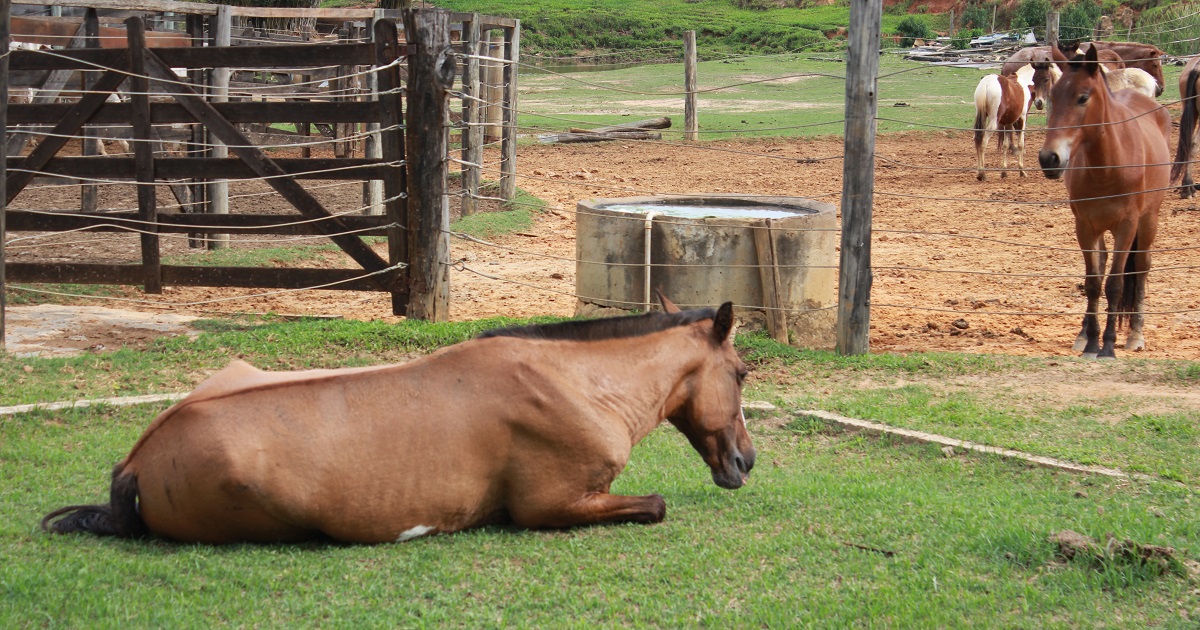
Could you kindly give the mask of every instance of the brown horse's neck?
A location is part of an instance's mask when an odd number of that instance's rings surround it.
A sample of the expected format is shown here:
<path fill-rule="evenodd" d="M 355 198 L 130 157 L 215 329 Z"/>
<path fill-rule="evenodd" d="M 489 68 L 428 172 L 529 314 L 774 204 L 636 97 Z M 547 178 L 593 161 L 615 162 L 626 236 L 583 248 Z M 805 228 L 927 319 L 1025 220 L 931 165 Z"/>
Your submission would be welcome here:
<path fill-rule="evenodd" d="M 693 327 L 685 326 L 671 329 L 648 336 L 595 342 L 598 352 L 587 353 L 601 363 L 613 360 L 621 360 L 621 367 L 613 372 L 605 381 L 610 386 L 587 393 L 599 408 L 606 409 L 620 417 L 628 430 L 632 443 L 637 443 L 657 427 L 666 418 L 679 410 L 688 400 L 687 381 L 712 351 L 697 335 Z M 630 357 L 640 357 L 631 362 Z"/>

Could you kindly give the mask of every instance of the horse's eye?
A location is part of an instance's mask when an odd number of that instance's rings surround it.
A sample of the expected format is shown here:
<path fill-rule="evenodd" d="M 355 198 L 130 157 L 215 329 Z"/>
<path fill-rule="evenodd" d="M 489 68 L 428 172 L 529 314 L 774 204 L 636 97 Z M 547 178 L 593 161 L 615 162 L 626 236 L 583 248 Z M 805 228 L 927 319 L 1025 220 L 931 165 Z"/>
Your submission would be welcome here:
<path fill-rule="evenodd" d="M 1078 100 L 1078 104 L 1082 105 L 1087 103 L 1090 97 L 1090 93 L 1084 93 L 1079 96 Z"/>
<path fill-rule="evenodd" d="M 748 369 L 744 368 L 740 368 L 737 372 L 736 376 L 739 386 L 745 383 L 748 373 Z"/>

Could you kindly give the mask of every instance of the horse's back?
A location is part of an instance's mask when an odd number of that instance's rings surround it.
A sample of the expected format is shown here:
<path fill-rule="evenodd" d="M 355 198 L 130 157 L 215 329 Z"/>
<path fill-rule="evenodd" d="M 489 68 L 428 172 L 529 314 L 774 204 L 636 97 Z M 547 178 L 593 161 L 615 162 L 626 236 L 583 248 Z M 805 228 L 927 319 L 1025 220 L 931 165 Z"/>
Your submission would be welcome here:
<path fill-rule="evenodd" d="M 125 466 L 137 475 L 142 518 L 154 533 L 179 540 L 213 542 L 305 539 L 322 533 L 340 540 L 370 542 L 393 540 L 416 527 L 448 532 L 473 524 L 482 512 L 493 512 L 498 489 L 491 485 L 503 468 L 509 436 L 505 427 L 468 410 L 473 396 L 483 396 L 479 391 L 454 390 L 454 374 L 420 365 L 302 372 L 269 373 L 236 364 L 219 373 L 155 421 L 126 460 Z"/>

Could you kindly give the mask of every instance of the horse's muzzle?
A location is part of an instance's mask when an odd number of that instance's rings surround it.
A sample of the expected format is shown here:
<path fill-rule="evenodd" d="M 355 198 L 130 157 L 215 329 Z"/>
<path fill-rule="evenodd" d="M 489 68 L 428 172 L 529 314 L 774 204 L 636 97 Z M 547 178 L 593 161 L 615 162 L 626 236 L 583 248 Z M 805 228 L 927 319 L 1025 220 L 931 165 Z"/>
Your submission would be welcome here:
<path fill-rule="evenodd" d="M 715 484 L 722 488 L 729 489 L 737 489 L 743 486 L 754 464 L 756 456 L 755 452 L 752 450 L 745 454 L 735 450 L 722 469 L 712 469 L 712 476 Z"/>
<path fill-rule="evenodd" d="M 1049 179 L 1057 179 L 1061 177 L 1064 171 L 1064 166 L 1058 153 L 1056 152 L 1043 149 L 1038 154 L 1039 163 L 1045 175 Z"/>

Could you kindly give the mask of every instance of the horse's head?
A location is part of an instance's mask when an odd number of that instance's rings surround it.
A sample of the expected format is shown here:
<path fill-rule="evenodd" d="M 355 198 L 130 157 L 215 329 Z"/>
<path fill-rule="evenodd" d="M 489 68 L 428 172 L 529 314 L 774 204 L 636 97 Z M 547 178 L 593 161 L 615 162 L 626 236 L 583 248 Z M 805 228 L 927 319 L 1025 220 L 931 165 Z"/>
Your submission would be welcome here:
<path fill-rule="evenodd" d="M 1061 72 L 1056 64 L 1046 61 L 1037 61 L 1030 64 L 1032 71 L 1032 84 L 1029 88 L 1033 100 L 1032 104 L 1040 111 L 1044 109 L 1049 99 L 1050 92 L 1054 85 L 1061 76 Z"/>
<path fill-rule="evenodd" d="M 1090 130 L 1089 125 L 1098 123 L 1102 118 L 1109 96 L 1109 90 L 1099 64 L 1095 47 L 1090 47 L 1082 56 L 1078 55 L 1069 60 L 1058 50 L 1052 51 L 1056 63 L 1063 75 L 1055 84 L 1050 93 L 1050 107 L 1044 144 L 1038 155 L 1040 166 L 1048 179 L 1057 179 L 1062 176 L 1069 162 L 1072 148 Z"/>
<path fill-rule="evenodd" d="M 671 406 L 667 419 L 682 432 L 711 469 L 713 480 L 718 486 L 729 489 L 741 488 L 754 464 L 756 453 L 747 430 L 741 404 L 741 390 L 747 374 L 747 368 L 734 349 L 732 341 L 734 329 L 732 303 L 727 302 L 718 309 L 712 320 L 704 320 L 693 325 L 700 343 L 707 345 L 710 350 L 698 366 L 680 385 L 676 395 L 681 401 Z M 679 310 L 663 298 L 664 310 Z"/>

